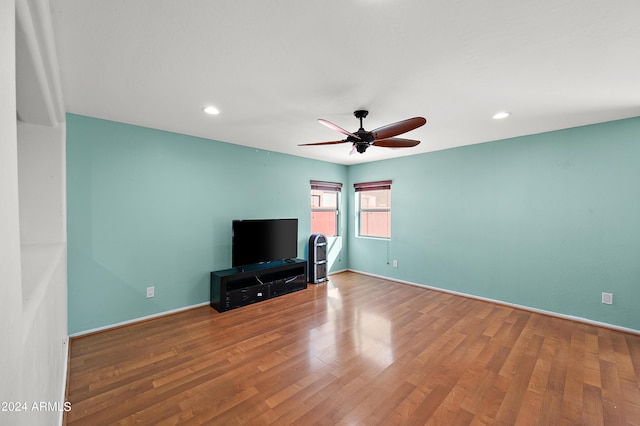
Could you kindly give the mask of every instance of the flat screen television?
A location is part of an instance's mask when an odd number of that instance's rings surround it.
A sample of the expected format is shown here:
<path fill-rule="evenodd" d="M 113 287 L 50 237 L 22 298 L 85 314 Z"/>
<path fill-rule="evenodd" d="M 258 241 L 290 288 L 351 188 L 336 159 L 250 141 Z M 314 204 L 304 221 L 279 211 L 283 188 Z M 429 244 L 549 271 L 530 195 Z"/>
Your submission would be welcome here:
<path fill-rule="evenodd" d="M 232 220 L 232 267 L 238 267 L 256 264 L 296 258 L 298 245 L 298 219 L 265 219 L 261 220 Z"/>

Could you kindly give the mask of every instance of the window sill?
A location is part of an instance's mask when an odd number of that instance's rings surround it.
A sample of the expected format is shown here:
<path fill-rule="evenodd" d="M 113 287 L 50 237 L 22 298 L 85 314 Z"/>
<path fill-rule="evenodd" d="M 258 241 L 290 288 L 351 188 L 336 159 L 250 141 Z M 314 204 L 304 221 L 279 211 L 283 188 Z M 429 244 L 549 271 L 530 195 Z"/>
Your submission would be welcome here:
<path fill-rule="evenodd" d="M 356 235 L 356 238 L 366 239 L 370 240 L 389 241 L 392 239 L 389 237 L 382 237 L 368 236 Z"/>

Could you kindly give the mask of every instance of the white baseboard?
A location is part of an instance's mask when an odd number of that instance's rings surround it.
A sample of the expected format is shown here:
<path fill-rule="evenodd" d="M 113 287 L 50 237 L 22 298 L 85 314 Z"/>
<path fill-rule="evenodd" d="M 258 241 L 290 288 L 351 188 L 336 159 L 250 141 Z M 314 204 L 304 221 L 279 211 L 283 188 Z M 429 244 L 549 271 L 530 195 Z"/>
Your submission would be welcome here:
<path fill-rule="evenodd" d="M 75 333 L 69 335 L 70 338 L 77 337 L 90 334 L 115 328 L 126 325 L 159 317 L 203 306 L 211 304 L 208 302 L 204 302 L 202 303 L 188 306 L 171 310 L 158 313 L 143 317 L 141 317 L 105 326 L 87 330 Z M 348 269 L 344 269 L 339 271 L 335 271 L 328 274 L 329 276 L 335 274 L 348 271 Z"/>
<path fill-rule="evenodd" d="M 597 326 L 633 334 L 640 335 L 640 330 L 633 329 L 596 321 L 585 318 L 573 316 L 526 306 L 480 296 L 412 282 L 351 269 L 347 268 L 339 271 L 335 271 L 328 274 L 329 276 L 348 271 L 400 283 L 442 292 L 510 307 L 537 313 Z M 202 306 L 209 305 L 210 301 L 188 306 L 126 321 L 109 325 L 72 334 L 68 337 L 77 337 L 118 327 L 187 310 Z"/>
<path fill-rule="evenodd" d="M 384 276 L 351 269 L 349 271 L 360 274 L 366 275 L 391 281 L 414 286 L 442 292 L 450 294 L 493 303 L 523 310 L 573 321 L 601 327 L 623 332 L 633 334 L 640 335 L 640 330 L 633 329 L 596 321 L 588 319 L 535 308 L 523 305 L 515 304 L 494 299 L 487 298 L 480 296 L 455 291 L 432 286 L 402 280 Z"/>
<path fill-rule="evenodd" d="M 183 307 L 154 314 L 125 321 L 117 323 L 102 327 L 87 330 L 76 333 L 70 334 L 69 337 L 77 337 L 98 332 L 102 331 L 147 320 L 183 311 L 191 309 L 198 307 L 210 305 L 209 301 L 201 303 L 197 304 Z"/>

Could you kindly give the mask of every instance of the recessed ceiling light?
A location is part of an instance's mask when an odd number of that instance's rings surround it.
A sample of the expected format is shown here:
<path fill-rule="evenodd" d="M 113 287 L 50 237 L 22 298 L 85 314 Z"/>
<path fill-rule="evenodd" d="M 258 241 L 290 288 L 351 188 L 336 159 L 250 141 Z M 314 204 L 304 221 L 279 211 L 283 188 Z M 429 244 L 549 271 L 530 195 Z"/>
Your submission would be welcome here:
<path fill-rule="evenodd" d="M 511 115 L 510 114 L 509 112 L 504 112 L 498 112 L 492 116 L 493 119 L 498 120 L 506 118 Z"/>
<path fill-rule="evenodd" d="M 218 115 L 220 112 L 216 107 L 212 106 L 206 106 L 208 107 L 204 107 L 203 110 L 206 114 L 213 115 Z"/>

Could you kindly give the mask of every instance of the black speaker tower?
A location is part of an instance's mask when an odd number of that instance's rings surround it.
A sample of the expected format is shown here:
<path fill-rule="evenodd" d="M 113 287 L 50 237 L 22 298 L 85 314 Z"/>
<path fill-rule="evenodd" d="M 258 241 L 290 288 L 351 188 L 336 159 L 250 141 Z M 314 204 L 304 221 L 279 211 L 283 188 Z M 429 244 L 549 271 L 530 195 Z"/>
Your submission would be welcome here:
<path fill-rule="evenodd" d="M 309 241 L 309 263 L 308 267 L 309 275 L 309 282 L 315 284 L 327 281 L 327 241 L 325 236 L 321 234 L 311 234 Z"/>

